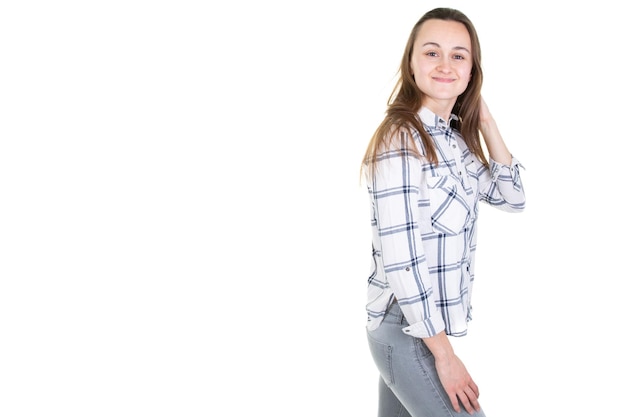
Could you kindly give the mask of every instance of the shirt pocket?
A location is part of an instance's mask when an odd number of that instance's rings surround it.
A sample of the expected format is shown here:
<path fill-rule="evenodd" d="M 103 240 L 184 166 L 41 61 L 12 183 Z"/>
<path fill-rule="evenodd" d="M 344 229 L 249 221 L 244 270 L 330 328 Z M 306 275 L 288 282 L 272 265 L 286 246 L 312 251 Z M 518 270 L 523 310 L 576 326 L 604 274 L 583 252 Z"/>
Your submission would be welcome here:
<path fill-rule="evenodd" d="M 429 191 L 430 203 L 430 218 L 433 230 L 440 233 L 456 235 L 462 232 L 468 224 L 471 217 L 470 207 L 466 202 L 464 189 L 461 183 L 455 178 L 446 174 L 445 176 L 431 177 L 427 178 L 427 183 Z"/>

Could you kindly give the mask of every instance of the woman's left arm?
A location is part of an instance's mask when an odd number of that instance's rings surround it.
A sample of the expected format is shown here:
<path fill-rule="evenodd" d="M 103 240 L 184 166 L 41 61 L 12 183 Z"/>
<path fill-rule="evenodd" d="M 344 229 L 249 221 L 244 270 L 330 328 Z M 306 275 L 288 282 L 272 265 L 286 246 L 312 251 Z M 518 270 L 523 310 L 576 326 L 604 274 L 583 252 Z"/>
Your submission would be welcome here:
<path fill-rule="evenodd" d="M 483 98 L 481 96 L 480 119 L 480 124 L 479 128 L 488 150 L 489 156 L 495 161 L 505 165 L 510 166 L 512 162 L 512 157 L 499 131 L 498 127 L 487 106 Z"/>
<path fill-rule="evenodd" d="M 483 98 L 481 96 L 480 119 L 480 124 L 479 128 L 487 147 L 490 161 L 489 167 L 483 167 L 479 173 L 479 191 L 482 200 L 505 211 L 519 212 L 524 210 L 525 204 L 525 195 L 519 172 L 521 165 L 517 159 L 513 157 L 503 140 L 496 123 L 489 110 Z"/>

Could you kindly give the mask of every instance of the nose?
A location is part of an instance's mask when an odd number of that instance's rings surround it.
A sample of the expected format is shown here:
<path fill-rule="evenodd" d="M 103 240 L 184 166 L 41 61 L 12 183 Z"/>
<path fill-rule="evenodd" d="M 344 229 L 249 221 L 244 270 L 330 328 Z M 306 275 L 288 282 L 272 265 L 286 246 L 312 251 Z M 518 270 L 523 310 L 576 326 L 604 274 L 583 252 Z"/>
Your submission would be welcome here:
<path fill-rule="evenodd" d="M 451 64 L 450 59 L 446 57 L 442 57 L 438 64 L 437 69 L 442 72 L 449 72 L 451 69 Z"/>

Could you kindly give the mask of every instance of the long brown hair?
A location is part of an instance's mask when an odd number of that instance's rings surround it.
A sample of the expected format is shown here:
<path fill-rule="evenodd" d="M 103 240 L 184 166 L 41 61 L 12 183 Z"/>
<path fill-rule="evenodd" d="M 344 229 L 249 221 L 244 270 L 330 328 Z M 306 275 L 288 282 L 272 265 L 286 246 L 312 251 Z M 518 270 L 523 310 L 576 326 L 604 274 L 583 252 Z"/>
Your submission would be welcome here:
<path fill-rule="evenodd" d="M 471 152 L 475 154 L 483 164 L 487 165 L 487 161 L 481 145 L 479 133 L 479 120 L 480 98 L 483 76 L 481 64 L 481 50 L 477 33 L 472 23 L 466 15 L 456 9 L 448 8 L 436 8 L 424 14 L 414 26 L 407 42 L 398 73 L 399 77 L 387 103 L 386 115 L 374 133 L 369 143 L 362 162 L 362 168 L 367 166 L 371 173 L 374 174 L 377 158 L 383 146 L 391 146 L 392 138 L 401 131 L 417 130 L 421 139 L 425 155 L 421 155 L 411 139 L 409 142 L 412 147 L 411 151 L 433 163 L 438 162 L 432 137 L 425 130 L 417 115 L 423 103 L 423 94 L 419 89 L 412 75 L 410 66 L 415 40 L 421 27 L 427 20 L 436 19 L 460 22 L 467 28 L 470 37 L 472 54 L 472 76 L 466 89 L 457 99 L 452 112 L 459 117 L 459 130 Z"/>

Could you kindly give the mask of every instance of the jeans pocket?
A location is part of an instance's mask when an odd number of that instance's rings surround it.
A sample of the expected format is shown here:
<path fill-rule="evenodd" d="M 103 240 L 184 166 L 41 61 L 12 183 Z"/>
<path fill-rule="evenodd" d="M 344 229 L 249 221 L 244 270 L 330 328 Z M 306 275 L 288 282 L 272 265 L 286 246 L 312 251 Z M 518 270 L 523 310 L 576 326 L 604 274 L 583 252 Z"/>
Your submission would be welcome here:
<path fill-rule="evenodd" d="M 373 338 L 368 332 L 367 336 L 368 340 L 369 348 L 375 364 L 381 376 L 387 385 L 392 385 L 394 382 L 392 366 L 392 347 Z"/>

